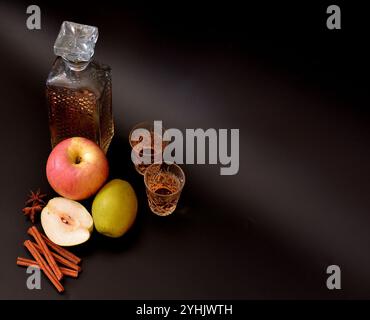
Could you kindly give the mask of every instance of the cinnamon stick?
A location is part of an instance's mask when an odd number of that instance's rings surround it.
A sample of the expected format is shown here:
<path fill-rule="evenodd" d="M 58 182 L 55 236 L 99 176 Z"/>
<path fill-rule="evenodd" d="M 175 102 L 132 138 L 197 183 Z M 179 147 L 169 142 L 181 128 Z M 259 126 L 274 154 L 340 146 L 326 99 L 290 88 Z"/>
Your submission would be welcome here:
<path fill-rule="evenodd" d="M 27 259 L 22 257 L 18 257 L 17 260 L 17 265 L 22 266 L 28 267 L 30 266 L 34 266 L 39 268 L 39 264 L 35 260 Z M 63 275 L 68 276 L 73 278 L 77 278 L 78 276 L 78 272 L 75 270 L 70 269 L 68 268 L 60 267 L 60 269 L 63 274 Z"/>
<path fill-rule="evenodd" d="M 55 261 L 71 269 L 81 272 L 81 268 L 79 265 L 75 264 L 72 262 L 57 254 L 58 253 L 51 252 L 52 256 L 54 257 Z M 41 248 L 37 243 L 33 243 L 36 249 L 43 255 L 43 252 Z M 62 268 L 60 267 L 59 267 L 60 269 Z"/>
<path fill-rule="evenodd" d="M 56 252 L 73 263 L 78 264 L 81 262 L 81 258 L 78 257 L 72 253 L 56 244 L 46 237 L 45 235 L 41 234 L 41 236 L 47 245 L 53 249 Z"/>
<path fill-rule="evenodd" d="M 28 233 L 34 238 L 41 249 L 43 253 L 43 255 L 47 261 L 51 269 L 55 275 L 58 280 L 61 280 L 63 277 L 63 275 L 50 251 L 37 228 L 35 226 L 31 226 L 33 227 L 29 228 Z"/>
<path fill-rule="evenodd" d="M 38 251 L 30 240 L 25 240 L 24 245 L 29 251 L 40 267 L 41 269 L 48 278 L 52 283 L 54 285 L 58 292 L 63 292 L 64 288 L 58 280 L 55 275 L 52 271 L 49 266 Z"/>

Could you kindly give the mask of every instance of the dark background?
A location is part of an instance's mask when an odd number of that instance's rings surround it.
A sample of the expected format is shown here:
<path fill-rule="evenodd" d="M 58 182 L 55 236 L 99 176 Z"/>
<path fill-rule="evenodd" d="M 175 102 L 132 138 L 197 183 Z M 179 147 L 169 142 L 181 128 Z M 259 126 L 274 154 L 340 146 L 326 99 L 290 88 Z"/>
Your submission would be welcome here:
<path fill-rule="evenodd" d="M 121 4 L 64 1 L 54 5 L 38 2 L 42 12 L 42 30 L 30 31 L 25 27 L 27 2 L 2 2 L 0 6 L 1 110 L 1 230 L 0 299 L 13 299 L 305 299 L 370 298 L 370 213 L 369 130 L 368 31 L 366 12 L 361 6 L 335 1 L 342 8 L 342 30 L 329 31 L 326 27 L 326 8 L 333 2 L 280 2 L 276 4 L 249 2 L 198 3 L 178 2 L 147 5 Z M 64 19 L 98 26 L 100 35 L 96 48 L 96 59 L 110 65 L 113 71 L 113 103 L 116 134 L 108 154 L 111 166 L 111 177 L 125 179 L 133 183 L 139 199 L 138 220 L 131 232 L 120 239 L 108 239 L 95 233 L 91 240 L 74 251 L 83 257 L 83 272 L 78 280 L 65 280 L 66 293 L 59 296 L 44 277 L 41 290 L 27 291 L 25 269 L 15 266 L 16 257 L 27 255 L 22 245 L 29 223 L 22 215 L 21 209 L 28 191 L 39 187 L 53 196 L 45 175 L 45 166 L 50 146 L 44 95 L 45 81 L 54 59 L 53 44 Z M 186 165 L 187 181 L 177 212 L 165 218 L 155 216 L 148 210 L 143 183 L 129 159 L 128 132 L 137 121 L 161 119 L 167 128 L 240 128 L 240 172 L 234 176 L 220 176 L 217 165 Z M 340 265 L 342 272 L 342 290 L 331 291 L 326 288 L 326 267 L 332 264 Z"/>

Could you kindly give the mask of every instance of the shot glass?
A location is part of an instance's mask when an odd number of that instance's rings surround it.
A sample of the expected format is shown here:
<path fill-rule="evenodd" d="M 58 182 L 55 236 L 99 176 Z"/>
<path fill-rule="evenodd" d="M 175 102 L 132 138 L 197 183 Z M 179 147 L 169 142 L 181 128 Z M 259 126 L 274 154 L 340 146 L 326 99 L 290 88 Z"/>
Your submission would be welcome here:
<path fill-rule="evenodd" d="M 148 121 L 139 123 L 133 127 L 129 135 L 129 142 L 133 152 L 132 154 L 135 167 L 136 170 L 139 174 L 144 175 L 146 168 L 155 162 L 159 162 L 154 160 L 158 158 L 159 154 L 161 160 L 162 158 L 163 151 L 168 142 L 163 142 L 161 137 L 157 137 L 158 141 L 161 141 L 162 145 L 162 149 L 160 146 L 154 144 L 154 138 L 155 136 L 153 123 L 147 122 Z M 137 129 L 147 129 L 150 133 L 150 141 L 143 143 L 143 138 L 137 141 L 132 139 L 132 133 Z M 143 156 L 144 152 L 150 156 L 150 163 L 142 163 L 138 160 Z M 160 153 L 156 150 L 161 150 Z"/>
<path fill-rule="evenodd" d="M 145 170 L 144 179 L 148 201 L 149 206 L 152 212 L 160 216 L 166 216 L 171 214 L 176 208 L 180 195 L 185 183 L 185 175 L 182 169 L 176 164 L 171 164 L 163 163 L 161 164 L 152 164 Z"/>

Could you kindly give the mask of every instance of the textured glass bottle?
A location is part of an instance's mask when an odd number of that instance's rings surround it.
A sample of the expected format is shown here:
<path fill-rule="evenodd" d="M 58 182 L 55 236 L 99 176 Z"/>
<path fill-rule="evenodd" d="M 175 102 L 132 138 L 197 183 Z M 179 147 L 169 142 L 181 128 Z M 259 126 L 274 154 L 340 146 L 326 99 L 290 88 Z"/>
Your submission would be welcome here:
<path fill-rule="evenodd" d="M 54 45 L 54 52 L 58 57 L 55 61 L 49 74 L 46 85 L 46 93 L 49 117 L 49 123 L 52 147 L 64 139 L 75 136 L 84 137 L 94 141 L 106 152 L 113 137 L 114 131 L 112 112 L 112 96 L 110 68 L 91 60 L 94 53 L 94 49 L 98 36 L 98 28 L 71 22 L 63 22 L 60 32 Z"/>

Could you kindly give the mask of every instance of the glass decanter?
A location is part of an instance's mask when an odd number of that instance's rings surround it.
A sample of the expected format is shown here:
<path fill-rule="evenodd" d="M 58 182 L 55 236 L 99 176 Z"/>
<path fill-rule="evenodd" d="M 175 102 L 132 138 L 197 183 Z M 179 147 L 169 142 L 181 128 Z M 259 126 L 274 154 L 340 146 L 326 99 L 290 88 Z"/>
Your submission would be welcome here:
<path fill-rule="evenodd" d="M 58 56 L 55 61 L 49 74 L 46 84 L 46 92 L 52 148 L 66 138 L 77 136 L 84 137 L 96 142 L 102 149 L 106 153 L 114 134 L 114 129 L 112 111 L 112 101 L 111 72 L 110 67 L 98 63 L 92 60 L 94 49 L 98 36 L 98 28 L 64 21 L 54 45 L 54 53 Z"/>

